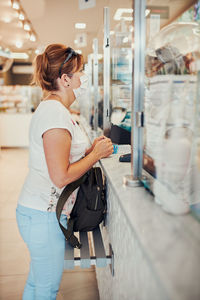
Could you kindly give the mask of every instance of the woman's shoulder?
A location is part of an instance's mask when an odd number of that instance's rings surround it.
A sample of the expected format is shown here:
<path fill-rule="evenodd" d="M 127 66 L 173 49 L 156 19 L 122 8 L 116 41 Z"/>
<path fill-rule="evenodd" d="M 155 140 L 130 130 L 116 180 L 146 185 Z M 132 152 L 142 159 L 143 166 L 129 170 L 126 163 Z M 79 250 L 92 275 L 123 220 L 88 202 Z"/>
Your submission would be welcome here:
<path fill-rule="evenodd" d="M 49 113 L 54 115 L 58 113 L 63 114 L 70 117 L 71 115 L 68 109 L 60 102 L 56 100 L 42 100 L 38 106 L 35 112 L 36 114 L 39 113 L 43 113 L 48 115 Z"/>
<path fill-rule="evenodd" d="M 56 128 L 65 128 L 70 131 L 70 132 L 73 136 L 73 126 L 71 118 L 71 115 L 68 110 L 63 104 L 56 100 L 45 100 L 44 102 L 42 101 L 37 108 L 33 115 L 33 117 L 31 123 L 31 127 L 30 127 L 32 131 L 36 131 L 35 130 L 39 132 L 41 136 L 46 130 Z"/>

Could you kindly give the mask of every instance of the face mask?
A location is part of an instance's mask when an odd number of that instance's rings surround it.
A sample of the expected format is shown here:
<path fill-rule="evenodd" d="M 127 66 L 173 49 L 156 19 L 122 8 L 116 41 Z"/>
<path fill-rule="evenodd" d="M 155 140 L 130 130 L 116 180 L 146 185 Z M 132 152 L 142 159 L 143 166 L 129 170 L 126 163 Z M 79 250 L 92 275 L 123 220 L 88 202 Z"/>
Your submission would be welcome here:
<path fill-rule="evenodd" d="M 79 97 L 87 92 L 88 86 L 88 77 L 86 74 L 80 77 L 81 84 L 79 88 L 73 89 L 73 90 L 75 97 L 75 98 Z"/>

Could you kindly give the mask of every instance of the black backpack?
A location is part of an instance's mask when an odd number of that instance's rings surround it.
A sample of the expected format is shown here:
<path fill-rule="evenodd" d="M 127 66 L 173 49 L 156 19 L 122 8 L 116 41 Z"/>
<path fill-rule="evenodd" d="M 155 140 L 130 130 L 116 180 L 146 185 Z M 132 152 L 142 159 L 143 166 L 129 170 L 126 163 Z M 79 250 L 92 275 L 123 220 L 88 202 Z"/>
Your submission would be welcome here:
<path fill-rule="evenodd" d="M 90 169 L 87 173 L 77 180 L 67 185 L 62 192 L 58 200 L 56 208 L 56 213 L 58 221 L 62 231 L 65 236 L 66 240 L 68 240 L 72 247 L 80 249 L 81 245 L 76 237 L 75 238 L 74 232 L 81 231 L 93 231 L 105 219 L 106 209 L 105 186 L 105 182 L 100 167 L 95 167 Z M 67 230 L 60 222 L 60 216 L 62 212 L 64 206 L 68 198 L 75 189 L 80 186 L 77 196 L 75 204 L 70 214 L 70 217 L 67 222 Z"/>

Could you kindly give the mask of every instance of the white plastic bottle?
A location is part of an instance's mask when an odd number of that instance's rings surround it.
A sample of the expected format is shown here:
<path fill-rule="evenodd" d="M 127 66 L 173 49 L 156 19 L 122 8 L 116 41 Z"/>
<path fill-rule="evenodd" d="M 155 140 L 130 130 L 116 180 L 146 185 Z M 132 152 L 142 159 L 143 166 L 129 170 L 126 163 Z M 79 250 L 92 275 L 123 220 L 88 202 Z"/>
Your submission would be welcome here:
<path fill-rule="evenodd" d="M 163 147 L 163 161 L 164 159 L 163 168 L 162 176 L 163 175 L 162 181 L 164 185 L 168 187 L 168 193 L 163 193 L 161 202 L 163 209 L 173 214 L 183 214 L 189 212 L 189 205 L 187 201 L 189 200 L 189 196 L 183 191 L 188 190 L 188 186 L 190 183 L 187 176 L 190 166 L 191 147 L 191 143 L 186 133 L 186 128 L 177 127 L 171 129 L 168 137 L 165 141 Z"/>

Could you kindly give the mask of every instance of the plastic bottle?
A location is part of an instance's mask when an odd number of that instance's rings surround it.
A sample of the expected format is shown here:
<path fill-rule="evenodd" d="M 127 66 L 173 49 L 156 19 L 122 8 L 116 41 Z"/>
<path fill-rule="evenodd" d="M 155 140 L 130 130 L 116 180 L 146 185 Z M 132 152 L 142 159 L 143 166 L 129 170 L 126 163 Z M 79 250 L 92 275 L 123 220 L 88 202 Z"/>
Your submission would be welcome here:
<path fill-rule="evenodd" d="M 188 179 L 187 173 L 190 167 L 191 143 L 186 133 L 187 128 L 176 127 L 178 128 L 172 128 L 169 133 L 169 137 L 165 141 L 163 147 L 163 162 L 162 166 L 163 170 L 160 172 L 162 176 L 161 180 L 166 189 L 166 193 L 162 192 L 160 200 L 162 204 L 163 209 L 173 214 L 183 214 L 189 212 L 189 205 L 187 201 L 189 200 L 189 196 L 184 192 L 188 190 L 188 186 L 190 183 Z M 160 196 L 156 194 L 157 198 Z"/>

